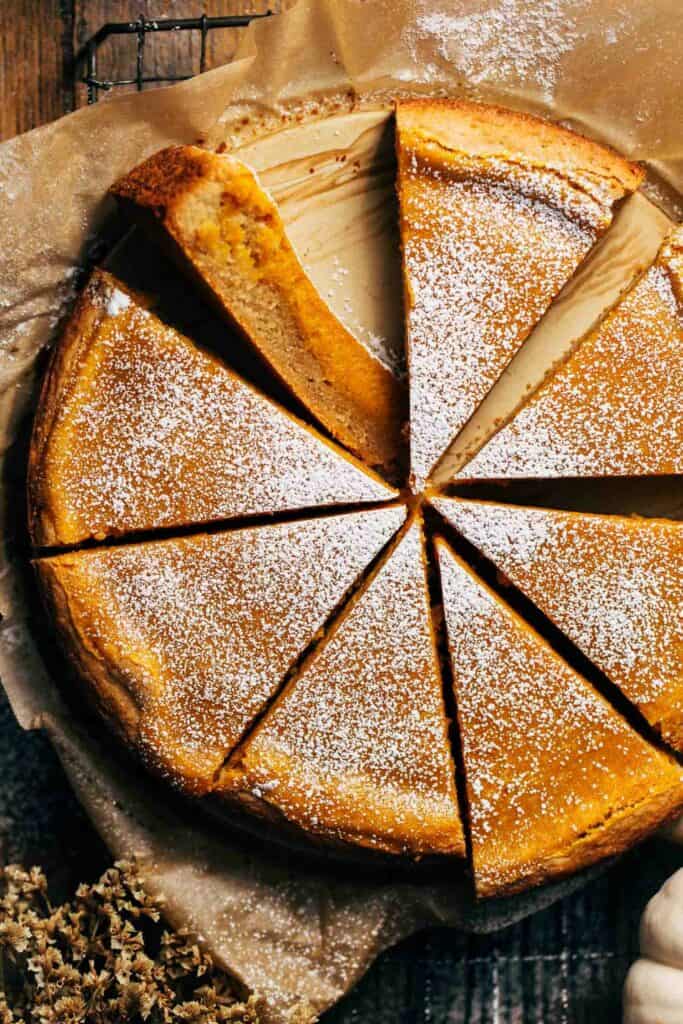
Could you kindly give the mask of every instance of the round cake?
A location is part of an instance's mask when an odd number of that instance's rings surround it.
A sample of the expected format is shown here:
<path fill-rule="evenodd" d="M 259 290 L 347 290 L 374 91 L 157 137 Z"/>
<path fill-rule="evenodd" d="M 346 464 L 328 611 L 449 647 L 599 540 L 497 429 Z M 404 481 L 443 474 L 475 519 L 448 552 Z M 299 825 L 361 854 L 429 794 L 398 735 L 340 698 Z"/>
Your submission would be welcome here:
<path fill-rule="evenodd" d="M 555 311 L 608 253 L 616 216 L 639 197 L 644 171 L 607 148 L 538 117 L 463 100 L 397 101 L 395 123 L 407 374 L 397 373 L 342 323 L 315 288 L 296 254 L 274 199 L 238 157 L 185 145 L 156 153 L 111 188 L 125 216 L 176 262 L 190 289 L 227 321 L 226 342 L 209 351 L 155 314 L 150 298 L 105 269 L 93 272 L 52 355 L 37 410 L 29 459 L 29 521 L 38 578 L 56 634 L 86 693 L 135 757 L 190 796 L 211 797 L 288 835 L 347 854 L 374 850 L 405 861 L 432 857 L 467 865 L 481 898 L 516 892 L 620 853 L 683 808 L 683 524 L 674 520 L 519 503 L 506 486 L 510 480 L 670 479 L 683 471 L 683 231 L 668 223 L 657 257 L 639 265 L 577 338 L 567 327 L 563 353 L 504 415 L 493 415 L 474 441 L 472 428 L 528 350 L 547 336 Z M 243 352 L 258 356 L 259 371 L 250 377 L 236 371 Z"/>

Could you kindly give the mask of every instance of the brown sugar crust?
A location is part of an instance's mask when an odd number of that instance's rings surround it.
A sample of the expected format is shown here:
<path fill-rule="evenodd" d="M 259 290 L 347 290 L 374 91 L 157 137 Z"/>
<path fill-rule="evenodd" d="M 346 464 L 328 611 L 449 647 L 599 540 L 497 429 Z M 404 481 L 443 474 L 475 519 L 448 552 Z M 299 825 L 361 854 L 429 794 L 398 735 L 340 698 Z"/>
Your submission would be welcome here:
<path fill-rule="evenodd" d="M 596 691 L 462 562 L 442 540 L 438 541 L 446 620 L 467 785 L 476 892 L 482 897 L 501 896 L 566 875 L 603 859 L 621 853 L 662 822 L 678 814 L 683 806 L 683 772 L 673 759 L 646 743 Z"/>
<path fill-rule="evenodd" d="M 455 767 L 451 756 L 437 652 L 431 619 L 420 521 L 416 521 L 395 543 L 340 616 L 320 648 L 306 660 L 280 697 L 233 757 L 219 779 L 217 789 L 271 821 L 283 820 L 329 844 L 348 842 L 368 848 L 415 857 L 442 854 L 464 857 L 465 847 L 455 785 Z"/>
<path fill-rule="evenodd" d="M 248 167 L 232 156 L 215 154 L 192 146 L 168 148 L 154 155 L 113 186 L 112 192 L 134 217 L 139 217 L 170 245 L 173 254 L 282 381 L 330 433 L 365 462 L 396 480 L 402 457 L 402 428 L 405 417 L 405 386 L 358 342 L 332 313 L 306 275 L 288 239 L 275 204 Z"/>

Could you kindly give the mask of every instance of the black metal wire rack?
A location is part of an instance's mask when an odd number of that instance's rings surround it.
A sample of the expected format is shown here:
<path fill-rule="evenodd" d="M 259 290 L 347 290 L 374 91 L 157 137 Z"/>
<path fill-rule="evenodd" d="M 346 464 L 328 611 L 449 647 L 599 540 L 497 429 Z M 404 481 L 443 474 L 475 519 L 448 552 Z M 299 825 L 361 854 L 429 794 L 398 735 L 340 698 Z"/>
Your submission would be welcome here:
<path fill-rule="evenodd" d="M 134 21 L 104 24 L 83 46 L 76 59 L 78 77 L 87 87 L 87 99 L 89 104 L 96 103 L 102 92 L 108 92 L 118 87 L 135 85 L 139 92 L 148 84 L 161 84 L 182 81 L 206 70 L 207 56 L 207 40 L 210 33 L 219 30 L 245 27 L 253 20 L 269 16 L 273 12 L 269 11 L 263 14 L 241 14 L 237 15 L 175 19 L 149 19 L 141 17 Z M 150 35 L 165 32 L 198 32 L 200 36 L 199 66 L 189 74 L 152 75 L 145 73 L 145 60 L 146 42 Z M 135 73 L 133 77 L 116 79 L 98 77 L 98 53 L 105 42 L 115 36 L 136 36 Z"/>

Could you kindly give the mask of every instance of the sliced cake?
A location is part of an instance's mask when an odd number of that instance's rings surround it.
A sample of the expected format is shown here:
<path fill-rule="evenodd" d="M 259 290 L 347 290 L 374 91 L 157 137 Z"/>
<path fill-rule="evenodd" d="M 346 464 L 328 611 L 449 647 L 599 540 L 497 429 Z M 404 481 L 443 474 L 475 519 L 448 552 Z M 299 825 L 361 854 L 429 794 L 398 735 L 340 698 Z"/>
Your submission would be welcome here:
<path fill-rule="evenodd" d="M 611 222 L 614 203 L 637 188 L 644 177 L 640 169 L 606 148 L 558 126 L 525 114 L 464 101 L 419 99 L 399 102 L 396 109 L 400 226 L 403 251 L 410 385 L 410 457 L 414 487 L 420 488 L 445 449 L 464 426 L 570 276 Z"/>
<path fill-rule="evenodd" d="M 432 625 L 420 521 L 414 521 L 351 601 L 323 643 L 303 665 L 280 698 L 234 756 L 220 780 L 220 787 L 230 791 L 253 811 L 274 819 L 281 819 L 332 843 L 351 843 L 396 853 L 464 855 L 464 841 L 458 807 L 439 667 Z"/>
<path fill-rule="evenodd" d="M 484 897 L 503 895 L 568 874 L 626 848 L 683 807 L 683 772 L 673 760 L 644 741 L 598 693 L 464 564 L 442 540 L 438 542 L 443 601 L 466 780 L 473 864 L 477 895 Z"/>
<path fill-rule="evenodd" d="M 683 522 L 579 513 L 452 499 L 438 499 L 433 502 L 437 509 L 582 650 L 585 655 L 609 677 L 673 747 L 683 752 Z"/>
<path fill-rule="evenodd" d="M 61 554 L 35 562 L 47 600 L 69 656 L 84 679 L 87 690 L 114 727 L 155 768 L 187 790 L 199 793 L 210 790 L 219 769 L 250 723 L 282 683 L 293 662 L 304 652 L 361 574 L 405 520 L 405 508 L 397 506 L 283 524 Z"/>
<path fill-rule="evenodd" d="M 188 270 L 231 323 L 236 325 L 273 371 L 336 439 L 373 467 L 395 477 L 402 455 L 401 429 L 406 415 L 404 387 L 395 376 L 351 335 L 329 309 L 305 273 L 289 241 L 274 202 L 245 164 L 229 155 L 220 155 L 192 146 L 166 148 L 141 164 L 111 189 L 129 212 L 160 236 L 184 269 Z"/>
<path fill-rule="evenodd" d="M 457 475 L 462 478 L 625 476 L 682 473 L 683 469 L 683 229 L 679 228 L 662 248 L 654 264 L 596 329 L 591 332 L 520 410 Z"/>
<path fill-rule="evenodd" d="M 349 456 L 254 389 L 217 359 L 162 323 L 113 277 L 97 270 L 87 286 L 52 360 L 35 423 L 30 459 L 29 486 L 32 541 L 39 546 L 65 545 L 130 532 L 240 517 L 391 498 L 396 493 Z"/>

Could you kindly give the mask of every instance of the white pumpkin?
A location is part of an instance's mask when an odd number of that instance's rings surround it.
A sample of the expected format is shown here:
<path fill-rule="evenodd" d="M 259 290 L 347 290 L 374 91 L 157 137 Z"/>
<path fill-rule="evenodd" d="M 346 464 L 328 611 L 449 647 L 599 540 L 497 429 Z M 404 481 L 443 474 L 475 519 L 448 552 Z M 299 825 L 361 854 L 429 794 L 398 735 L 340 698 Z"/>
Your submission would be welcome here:
<path fill-rule="evenodd" d="M 623 1024 L 683 1024 L 683 869 L 680 869 L 667 881 L 646 906 L 640 925 L 640 945 L 641 957 L 631 967 L 625 982 Z"/>

